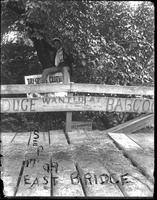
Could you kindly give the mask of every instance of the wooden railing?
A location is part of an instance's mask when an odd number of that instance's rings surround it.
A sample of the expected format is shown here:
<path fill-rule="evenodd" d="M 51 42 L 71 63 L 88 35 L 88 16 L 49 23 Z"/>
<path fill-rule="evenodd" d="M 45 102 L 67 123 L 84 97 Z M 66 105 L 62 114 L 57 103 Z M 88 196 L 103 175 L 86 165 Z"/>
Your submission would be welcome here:
<path fill-rule="evenodd" d="M 87 93 L 114 94 L 120 94 L 139 95 L 147 95 L 154 96 L 154 87 L 136 86 L 123 86 L 115 85 L 95 84 L 89 84 L 75 83 L 65 84 L 53 83 L 51 84 L 29 85 L 20 84 L 12 85 L 2 85 L 1 88 L 1 94 L 21 94 L 38 92 L 39 93 L 58 92 L 72 92 Z"/>
<path fill-rule="evenodd" d="M 68 68 L 64 66 L 63 75 L 63 83 L 59 83 L 30 85 L 16 84 L 18 85 L 1 85 L 1 94 L 4 96 L 10 94 L 8 98 L 1 98 L 1 112 L 4 113 L 27 112 L 42 112 L 65 111 L 68 113 L 66 118 L 69 122 L 66 124 L 70 124 L 72 117 L 72 111 L 96 111 L 119 112 L 127 112 L 150 113 L 154 113 L 154 102 L 153 98 L 154 94 L 154 87 L 128 86 L 111 85 L 99 84 L 90 84 L 74 83 L 70 82 L 70 78 Z M 63 97 L 59 96 L 38 98 L 11 98 L 13 94 L 42 93 L 55 93 L 57 92 L 67 92 L 68 95 Z M 127 98 L 118 97 L 119 94 L 125 97 L 127 94 Z M 78 95 L 74 95 L 77 93 L 81 93 L 82 96 Z M 110 94 L 110 97 L 107 97 L 106 94 Z M 100 94 L 96 96 L 91 94 Z M 149 98 L 142 98 L 146 96 Z"/>
<path fill-rule="evenodd" d="M 97 111 L 120 112 L 127 112 L 150 113 L 154 113 L 154 100 L 149 98 L 143 98 L 142 95 L 148 95 L 152 97 L 154 96 L 154 87 L 144 87 L 122 86 L 107 85 L 87 84 L 82 84 L 72 83 L 70 84 L 53 84 L 31 85 L 1 85 L 1 94 L 17 94 L 33 92 L 43 93 L 54 92 L 58 92 L 65 91 L 70 93 L 75 92 L 83 93 L 84 92 L 88 93 L 91 95 L 83 96 L 74 96 L 56 97 L 48 98 L 50 97 L 40 98 L 1 98 L 1 112 L 41 112 L 64 111 Z M 138 98 L 129 98 L 107 97 L 100 97 L 92 96 L 91 93 L 108 94 L 121 94 L 138 95 Z"/>

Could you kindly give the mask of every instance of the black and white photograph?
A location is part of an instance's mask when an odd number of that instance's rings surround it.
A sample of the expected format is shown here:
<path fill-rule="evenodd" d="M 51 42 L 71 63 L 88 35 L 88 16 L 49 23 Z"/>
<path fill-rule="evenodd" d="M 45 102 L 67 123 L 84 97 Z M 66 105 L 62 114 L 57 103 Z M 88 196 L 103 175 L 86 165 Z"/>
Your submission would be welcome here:
<path fill-rule="evenodd" d="M 1 0 L 1 86 L 0 157 L 0 198 L 31 198 L 36 197 L 45 198 L 64 197 L 68 198 L 93 197 L 101 198 L 154 197 L 154 68 L 154 48 L 155 24 L 154 3 L 150 1 L 109 1 L 75 0 Z"/>

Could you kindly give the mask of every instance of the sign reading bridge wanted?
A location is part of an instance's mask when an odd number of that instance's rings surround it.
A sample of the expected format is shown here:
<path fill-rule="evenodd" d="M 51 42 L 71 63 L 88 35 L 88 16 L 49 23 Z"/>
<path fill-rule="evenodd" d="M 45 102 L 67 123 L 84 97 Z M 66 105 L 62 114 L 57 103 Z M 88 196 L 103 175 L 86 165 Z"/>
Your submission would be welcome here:
<path fill-rule="evenodd" d="M 37 85 L 35 84 L 40 84 L 40 79 L 42 75 L 40 74 L 36 75 L 32 75 L 26 76 L 24 78 L 26 86 L 27 85 L 32 84 Z M 63 83 L 63 77 L 62 73 L 59 72 L 53 75 L 48 75 L 46 82 L 47 83 Z M 68 94 L 65 92 L 59 92 L 55 93 L 43 93 L 45 94 L 41 93 L 43 94 L 35 93 L 27 93 L 27 97 L 29 98 L 40 97 L 44 97 L 48 94 L 50 96 L 65 96 Z"/>

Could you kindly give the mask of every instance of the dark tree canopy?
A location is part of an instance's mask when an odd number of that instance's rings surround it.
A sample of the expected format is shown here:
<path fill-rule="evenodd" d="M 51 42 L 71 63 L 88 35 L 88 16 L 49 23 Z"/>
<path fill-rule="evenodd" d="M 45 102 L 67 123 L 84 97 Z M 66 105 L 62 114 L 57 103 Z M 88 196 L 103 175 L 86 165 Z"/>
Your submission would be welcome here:
<path fill-rule="evenodd" d="M 5 0 L 1 2 L 1 39 L 2 37 L 1 46 L 2 50 L 1 69 L 2 74 L 1 79 L 2 84 L 24 83 L 24 75 L 37 74 L 42 73 L 42 68 L 54 64 L 54 59 L 50 60 L 50 54 L 53 54 L 53 49 L 51 49 L 52 40 L 55 36 L 61 38 L 67 50 L 71 52 L 74 56 L 73 71 L 73 75 L 71 78 L 73 82 L 129 85 L 154 86 L 154 7 L 153 3 L 146 1 L 139 2 L 136 8 L 132 7 L 129 1 L 87 1 L 39 0 Z M 13 41 L 6 40 L 7 36 L 5 36 L 11 32 L 17 34 Z M 104 114 L 92 115 L 97 116 L 103 120 Z M 82 65 L 82 60 L 85 60 L 85 65 Z"/>

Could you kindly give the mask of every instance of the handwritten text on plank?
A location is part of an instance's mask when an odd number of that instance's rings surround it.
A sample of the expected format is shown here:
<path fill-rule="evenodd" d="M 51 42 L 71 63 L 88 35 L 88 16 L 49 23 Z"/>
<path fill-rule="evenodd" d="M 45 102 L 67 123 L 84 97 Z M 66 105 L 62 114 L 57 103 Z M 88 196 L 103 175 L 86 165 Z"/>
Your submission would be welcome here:
<path fill-rule="evenodd" d="M 81 96 L 66 96 L 64 97 L 57 97 L 47 98 L 49 97 L 39 99 L 35 98 L 34 99 L 22 98 L 2 98 L 1 101 L 1 112 L 13 112 L 11 113 L 20 112 L 39 112 L 60 111 L 94 111 L 123 112 L 127 112 L 148 113 L 154 113 L 154 100 L 150 99 L 134 98 L 123 98 L 103 97 Z"/>
<path fill-rule="evenodd" d="M 58 184 L 60 180 L 59 179 L 59 175 L 58 177 L 61 168 L 57 162 L 52 162 L 50 163 L 44 163 L 41 169 L 39 171 L 44 170 L 45 173 L 43 177 L 39 177 L 37 176 L 32 179 L 32 178 L 31 174 L 24 174 L 23 178 L 24 184 L 30 188 L 41 185 L 47 185 L 49 181 L 49 174 L 53 172 L 54 175 L 50 178 L 52 178 L 52 182 L 54 186 Z M 119 176 L 113 173 L 114 174 L 101 173 L 103 174 L 98 174 L 87 172 L 89 173 L 82 174 L 82 177 L 86 185 L 105 184 L 109 183 L 114 184 L 118 183 L 119 182 L 123 185 L 130 182 L 128 178 L 129 174 L 123 174 Z M 76 185 L 80 184 L 80 176 L 78 172 L 76 171 L 73 172 L 69 174 L 69 178 L 71 182 L 72 185 Z M 25 161 L 25 166 L 26 168 L 30 168 L 30 173 L 31 171 L 31 169 L 39 165 L 40 160 L 38 159 L 29 159 Z"/>

